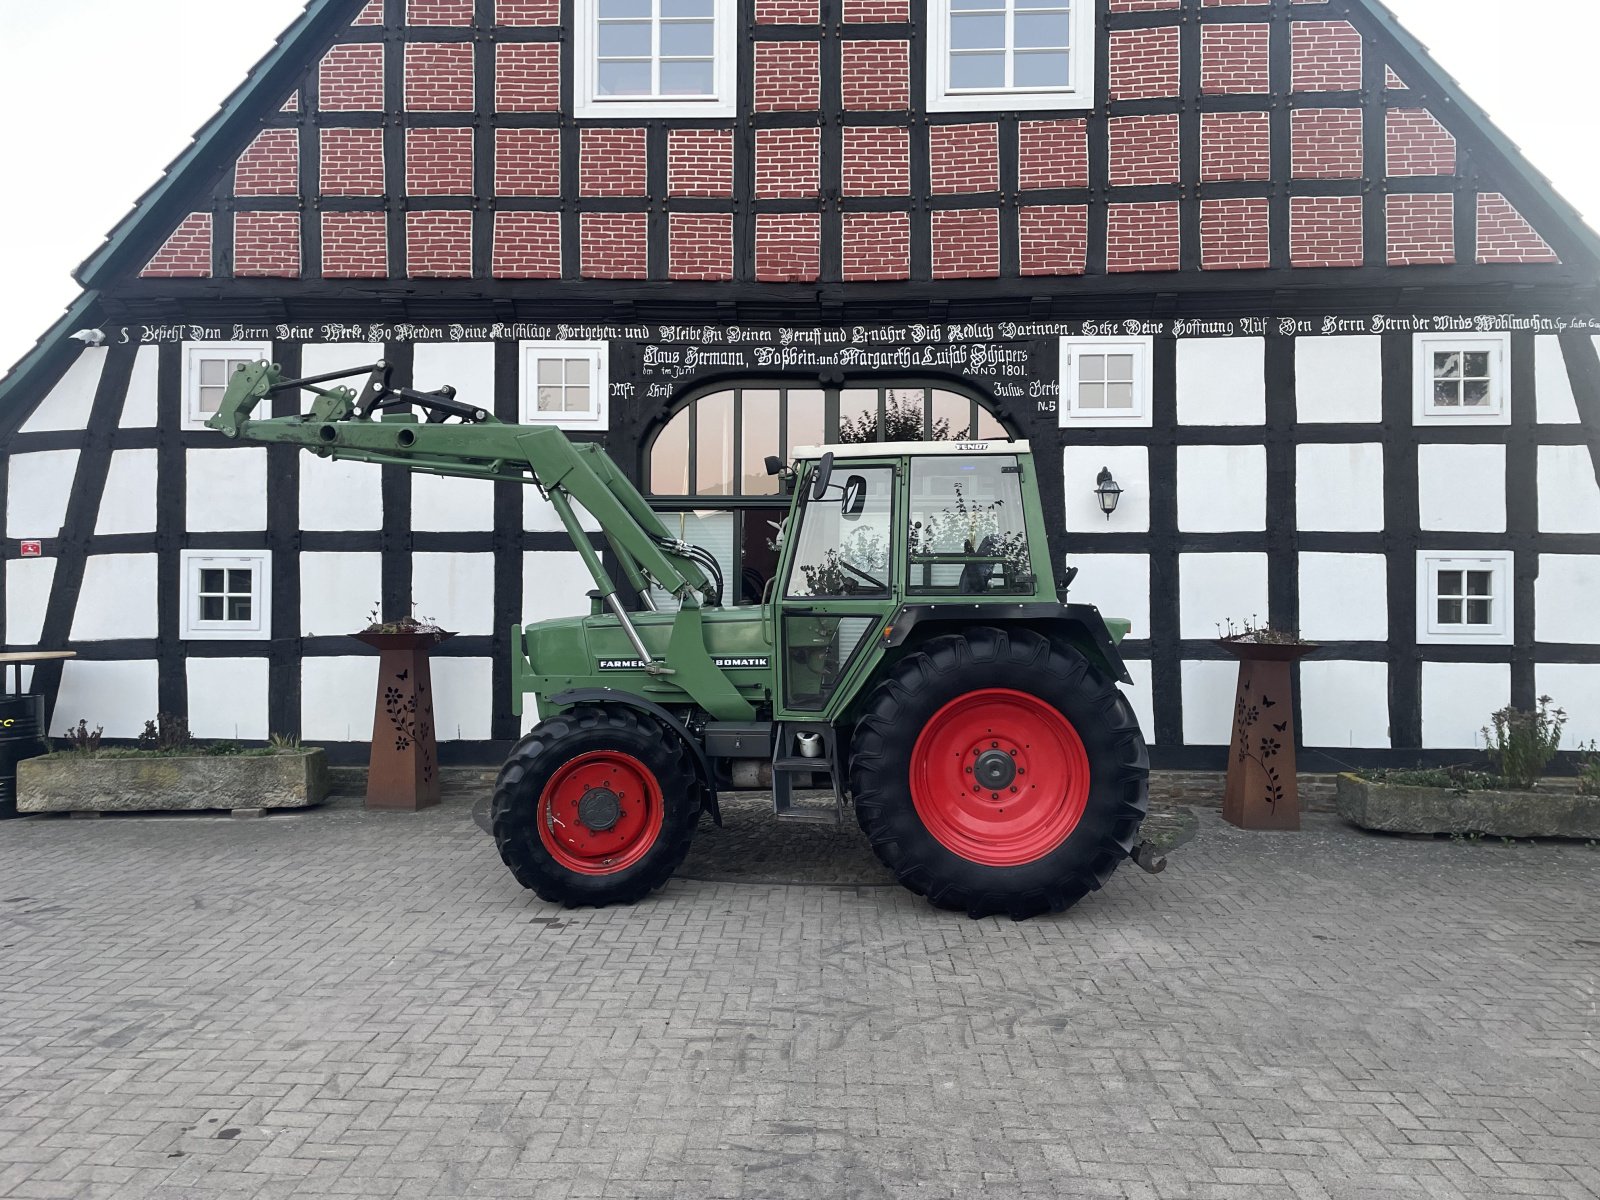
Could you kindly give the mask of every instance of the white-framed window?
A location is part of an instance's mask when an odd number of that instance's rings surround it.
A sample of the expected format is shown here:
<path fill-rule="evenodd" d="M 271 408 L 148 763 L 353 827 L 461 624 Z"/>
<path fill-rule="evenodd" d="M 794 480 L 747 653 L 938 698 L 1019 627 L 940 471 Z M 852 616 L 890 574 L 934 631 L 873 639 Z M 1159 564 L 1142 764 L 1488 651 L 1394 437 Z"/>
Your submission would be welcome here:
<path fill-rule="evenodd" d="M 1513 638 L 1513 553 L 1508 551 L 1420 551 L 1418 557 L 1418 642 L 1424 644 L 1510 644 Z"/>
<path fill-rule="evenodd" d="M 643 116 L 726 116 L 735 114 L 737 39 L 736 0 L 575 0 L 575 115 L 582 117 Z"/>
<path fill-rule="evenodd" d="M 607 424 L 608 368 L 608 342 L 561 342 L 523 341 L 521 345 L 521 418 L 524 423 L 544 423 L 576 428 L 605 429 Z"/>
<path fill-rule="evenodd" d="M 1062 426 L 1151 426 L 1151 337 L 1071 337 L 1060 339 L 1061 394 L 1058 400 L 1058 423 Z"/>
<path fill-rule="evenodd" d="M 1094 105 L 1094 5 L 1091 0 L 927 0 L 929 43 L 927 108 L 936 112 L 1013 109 L 1088 109 Z"/>
<path fill-rule="evenodd" d="M 183 588 L 180 605 L 180 636 L 187 639 L 222 640 L 267 640 L 271 636 L 270 589 L 271 551 L 265 550 L 213 551 L 180 551 L 180 571 Z"/>
<path fill-rule="evenodd" d="M 204 428 L 207 420 L 217 412 L 229 380 L 241 365 L 271 359 L 273 349 L 269 343 L 220 342 L 184 342 L 183 347 L 183 427 L 197 429 Z"/>
<path fill-rule="evenodd" d="M 1510 334 L 1419 334 L 1415 340 L 1414 412 L 1417 424 L 1469 425 L 1473 424 L 1506 425 L 1510 424 L 1510 393 L 1509 382 Z"/>

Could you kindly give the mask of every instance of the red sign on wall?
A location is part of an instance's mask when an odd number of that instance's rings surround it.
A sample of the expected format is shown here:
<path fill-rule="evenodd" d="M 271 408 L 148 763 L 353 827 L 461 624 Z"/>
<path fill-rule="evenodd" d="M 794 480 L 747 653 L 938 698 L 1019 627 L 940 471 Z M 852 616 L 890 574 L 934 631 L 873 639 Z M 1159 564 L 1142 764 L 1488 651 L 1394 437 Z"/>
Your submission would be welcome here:
<path fill-rule="evenodd" d="M 28 558 L 37 557 L 41 557 L 43 553 L 41 542 L 36 540 L 21 541 L 20 550 L 21 557 Z"/>

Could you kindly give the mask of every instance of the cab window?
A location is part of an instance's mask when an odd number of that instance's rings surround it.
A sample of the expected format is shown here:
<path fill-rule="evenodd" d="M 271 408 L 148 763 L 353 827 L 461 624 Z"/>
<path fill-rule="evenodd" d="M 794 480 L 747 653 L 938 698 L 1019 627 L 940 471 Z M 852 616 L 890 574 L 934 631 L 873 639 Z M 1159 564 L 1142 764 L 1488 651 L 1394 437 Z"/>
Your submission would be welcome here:
<path fill-rule="evenodd" d="M 934 595 L 1032 594 L 1035 589 L 1022 505 L 1020 465 L 1014 456 L 994 455 L 967 457 L 953 455 L 912 458 L 910 476 L 907 594 Z"/>
<path fill-rule="evenodd" d="M 888 466 L 855 466 L 846 461 L 835 465 L 826 493 L 820 500 L 808 495 L 801 513 L 798 539 L 785 593 L 787 598 L 864 598 L 888 596 L 890 588 L 891 520 L 894 473 Z"/>

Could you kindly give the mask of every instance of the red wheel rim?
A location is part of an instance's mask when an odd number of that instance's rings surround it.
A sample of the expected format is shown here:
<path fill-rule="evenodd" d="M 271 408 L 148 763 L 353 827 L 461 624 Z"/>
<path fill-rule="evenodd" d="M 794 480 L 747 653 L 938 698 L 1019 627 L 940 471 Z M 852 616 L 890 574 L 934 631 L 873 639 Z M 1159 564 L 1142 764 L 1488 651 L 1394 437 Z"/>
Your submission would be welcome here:
<path fill-rule="evenodd" d="M 926 829 L 946 848 L 969 861 L 991 866 L 1017 866 L 1035 861 L 1059 847 L 1076 828 L 1087 806 L 1090 776 L 1087 752 L 1073 725 L 1052 706 L 1032 695 L 1008 689 L 985 689 L 968 693 L 946 704 L 926 723 L 913 749 L 910 784 L 913 804 Z"/>
<path fill-rule="evenodd" d="M 561 766 L 546 784 L 537 804 L 536 822 L 540 838 L 547 851 L 564 868 L 584 875 L 608 875 L 622 871 L 638 862 L 656 842 L 663 826 L 664 808 L 661 790 L 653 773 L 641 761 L 621 752 L 599 751 L 579 755 Z"/>

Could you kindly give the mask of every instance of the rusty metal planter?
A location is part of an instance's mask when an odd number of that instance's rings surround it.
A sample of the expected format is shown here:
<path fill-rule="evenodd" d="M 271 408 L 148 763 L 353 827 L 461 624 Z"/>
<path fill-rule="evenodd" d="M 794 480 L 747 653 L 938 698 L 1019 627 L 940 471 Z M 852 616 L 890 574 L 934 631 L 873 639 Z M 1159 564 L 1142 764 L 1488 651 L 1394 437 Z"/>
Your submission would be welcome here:
<path fill-rule="evenodd" d="M 1291 668 L 1294 663 L 1319 647 L 1309 643 L 1273 643 L 1220 639 L 1217 644 L 1240 660 L 1239 674 L 1222 814 L 1224 819 L 1245 830 L 1300 830 L 1300 813 L 1296 760 L 1296 739 Z"/>
<path fill-rule="evenodd" d="M 455 634 L 439 631 L 392 633 L 363 632 L 353 636 L 380 651 L 379 670 L 365 807 L 414 812 L 440 804 L 440 786 L 429 658 L 431 649 Z"/>

